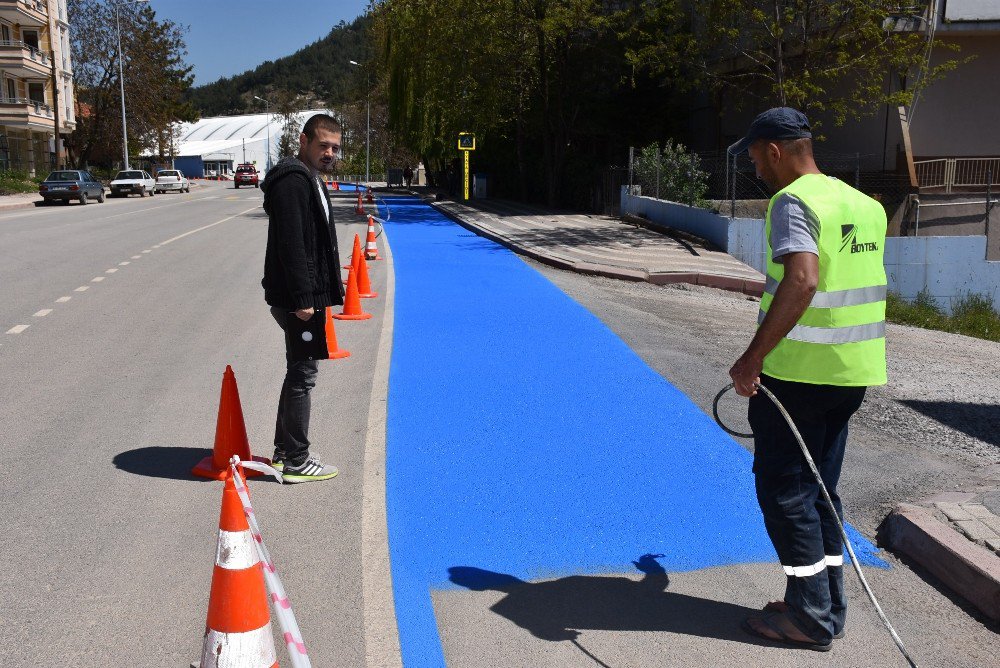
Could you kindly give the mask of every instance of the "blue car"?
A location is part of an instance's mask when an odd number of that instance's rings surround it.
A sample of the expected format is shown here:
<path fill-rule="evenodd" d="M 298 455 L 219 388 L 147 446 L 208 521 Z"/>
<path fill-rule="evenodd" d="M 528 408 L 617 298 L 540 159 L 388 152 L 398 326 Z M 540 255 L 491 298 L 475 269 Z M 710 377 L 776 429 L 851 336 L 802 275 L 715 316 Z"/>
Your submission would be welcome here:
<path fill-rule="evenodd" d="M 76 200 L 85 206 L 92 196 L 100 203 L 105 202 L 105 192 L 103 184 L 86 171 L 82 170 L 59 170 L 50 173 L 39 186 L 39 193 L 42 197 L 45 205 L 56 201 L 67 203 L 71 200 Z"/>

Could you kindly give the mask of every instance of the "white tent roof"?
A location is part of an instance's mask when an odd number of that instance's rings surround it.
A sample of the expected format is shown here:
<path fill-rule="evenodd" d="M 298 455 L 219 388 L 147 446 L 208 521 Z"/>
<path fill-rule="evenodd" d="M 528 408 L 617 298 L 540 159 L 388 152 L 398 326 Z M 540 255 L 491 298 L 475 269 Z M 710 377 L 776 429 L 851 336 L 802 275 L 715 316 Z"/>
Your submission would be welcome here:
<path fill-rule="evenodd" d="M 204 118 L 196 122 L 181 124 L 177 156 L 193 156 L 197 155 L 210 160 L 228 159 L 243 148 L 245 142 L 266 142 L 270 134 L 272 153 L 275 149 L 282 131 L 283 120 L 279 115 L 262 113 L 247 115 Z M 317 109 L 298 112 L 299 123 L 303 125 L 309 117 L 318 113 L 325 113 L 335 115 L 331 110 Z"/>

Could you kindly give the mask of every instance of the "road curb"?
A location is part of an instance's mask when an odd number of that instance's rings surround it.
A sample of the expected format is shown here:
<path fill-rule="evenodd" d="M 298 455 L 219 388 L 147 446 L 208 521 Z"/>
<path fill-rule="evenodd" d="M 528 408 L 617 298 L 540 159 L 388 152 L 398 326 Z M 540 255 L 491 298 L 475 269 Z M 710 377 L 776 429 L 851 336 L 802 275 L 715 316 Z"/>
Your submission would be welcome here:
<path fill-rule="evenodd" d="M 0 211 L 14 210 L 32 208 L 36 208 L 38 201 L 29 201 L 31 202 L 13 203 L 6 203 L 0 202 Z"/>
<path fill-rule="evenodd" d="M 1000 557 L 967 540 L 956 531 L 937 520 L 927 509 L 909 504 L 900 504 L 885 520 L 881 529 L 883 539 L 891 549 L 904 553 L 929 571 L 954 591 L 994 621 L 1000 621 Z"/>
<path fill-rule="evenodd" d="M 637 282 L 645 282 L 658 285 L 664 285 L 680 283 L 710 287 L 736 292 L 755 297 L 759 297 L 763 294 L 764 282 L 760 280 L 747 279 L 731 276 L 699 272 L 656 272 L 583 262 L 576 262 L 514 242 L 502 235 L 468 221 L 431 198 L 424 198 L 426 202 L 447 217 L 468 230 L 493 241 L 519 254 L 524 255 L 547 265 L 584 274 Z"/>

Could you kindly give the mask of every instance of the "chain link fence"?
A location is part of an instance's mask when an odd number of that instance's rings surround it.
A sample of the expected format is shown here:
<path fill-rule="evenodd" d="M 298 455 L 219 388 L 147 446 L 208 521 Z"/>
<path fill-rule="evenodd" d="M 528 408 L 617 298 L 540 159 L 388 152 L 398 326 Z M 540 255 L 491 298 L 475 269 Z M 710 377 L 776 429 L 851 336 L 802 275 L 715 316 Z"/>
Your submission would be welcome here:
<path fill-rule="evenodd" d="M 756 175 L 755 169 L 746 152 L 736 156 L 728 155 L 725 150 L 687 154 L 689 159 L 675 159 L 665 170 L 663 161 L 649 160 L 649 147 L 642 152 L 633 149 L 626 167 L 611 167 L 605 170 L 594 204 L 594 210 L 607 215 L 620 215 L 621 186 L 630 186 L 636 194 L 712 209 L 723 215 L 739 217 L 763 217 L 767 202 L 773 193 Z M 905 217 L 909 196 L 915 192 L 906 173 L 864 170 L 862 166 L 873 157 L 860 154 L 842 154 L 817 150 L 814 155 L 818 166 L 823 173 L 841 180 L 881 202 L 885 208 L 889 219 Z"/>

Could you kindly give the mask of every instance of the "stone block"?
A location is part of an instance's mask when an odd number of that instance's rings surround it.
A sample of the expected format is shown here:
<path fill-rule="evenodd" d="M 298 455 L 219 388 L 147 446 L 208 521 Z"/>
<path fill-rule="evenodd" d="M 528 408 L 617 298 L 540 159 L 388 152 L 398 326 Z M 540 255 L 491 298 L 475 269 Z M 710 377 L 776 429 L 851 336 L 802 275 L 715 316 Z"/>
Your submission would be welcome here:
<path fill-rule="evenodd" d="M 958 503 L 952 503 L 942 502 L 934 504 L 950 521 L 969 520 L 976 519 L 973 515 L 966 510 Z"/>
<path fill-rule="evenodd" d="M 979 520 L 961 520 L 954 523 L 964 535 L 965 534 L 970 540 L 977 541 L 985 541 L 985 540 L 998 537 L 995 532 Z"/>

